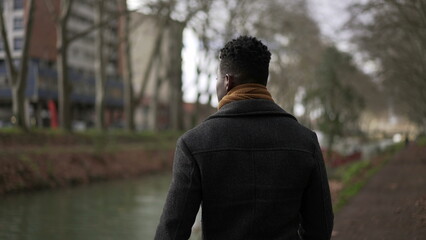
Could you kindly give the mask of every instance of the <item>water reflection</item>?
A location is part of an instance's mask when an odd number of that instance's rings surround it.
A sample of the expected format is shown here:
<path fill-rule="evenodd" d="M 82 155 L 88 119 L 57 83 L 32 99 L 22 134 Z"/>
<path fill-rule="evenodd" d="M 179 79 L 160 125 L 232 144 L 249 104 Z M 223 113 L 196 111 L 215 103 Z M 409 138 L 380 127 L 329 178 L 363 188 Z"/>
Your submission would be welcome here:
<path fill-rule="evenodd" d="M 100 240 L 153 239 L 170 182 L 170 177 L 167 173 L 143 178 L 136 180 L 128 180 L 100 183 L 72 188 L 59 190 L 11 195 L 0 198 L 0 240 L 31 240 L 40 239 L 47 240 L 51 239 L 74 240 Z"/>

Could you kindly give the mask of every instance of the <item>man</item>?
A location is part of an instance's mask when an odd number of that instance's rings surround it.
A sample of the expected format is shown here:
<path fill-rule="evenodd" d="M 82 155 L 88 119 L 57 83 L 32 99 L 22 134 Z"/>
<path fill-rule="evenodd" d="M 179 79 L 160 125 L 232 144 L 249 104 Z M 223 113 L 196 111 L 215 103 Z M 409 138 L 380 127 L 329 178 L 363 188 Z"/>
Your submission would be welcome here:
<path fill-rule="evenodd" d="M 178 141 L 173 166 L 173 178 L 160 222 L 156 234 L 156 239 L 188 239 L 200 204 L 202 205 L 202 224 L 203 240 L 295 239 L 330 239 L 333 223 L 333 217 L 328 182 L 321 151 L 315 133 L 299 124 L 295 118 L 276 105 L 266 88 L 269 64 L 271 55 L 266 46 L 253 37 L 243 36 L 227 43 L 220 53 L 219 76 L 217 82 L 218 112 L 212 115 L 201 124 L 183 135 Z"/>

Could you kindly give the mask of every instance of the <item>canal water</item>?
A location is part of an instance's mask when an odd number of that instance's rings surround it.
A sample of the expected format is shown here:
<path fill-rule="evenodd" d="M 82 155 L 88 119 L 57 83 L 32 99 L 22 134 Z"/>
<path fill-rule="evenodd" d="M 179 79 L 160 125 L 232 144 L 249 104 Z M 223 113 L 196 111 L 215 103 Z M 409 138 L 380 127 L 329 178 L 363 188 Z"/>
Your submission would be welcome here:
<path fill-rule="evenodd" d="M 97 183 L 65 189 L 42 191 L 37 192 L 16 194 L 0 197 L 0 240 L 136 240 L 148 240 L 153 239 L 167 193 L 171 178 L 169 174 L 147 176 L 136 180 L 123 180 Z M 190 239 L 199 239 L 198 235 Z"/>

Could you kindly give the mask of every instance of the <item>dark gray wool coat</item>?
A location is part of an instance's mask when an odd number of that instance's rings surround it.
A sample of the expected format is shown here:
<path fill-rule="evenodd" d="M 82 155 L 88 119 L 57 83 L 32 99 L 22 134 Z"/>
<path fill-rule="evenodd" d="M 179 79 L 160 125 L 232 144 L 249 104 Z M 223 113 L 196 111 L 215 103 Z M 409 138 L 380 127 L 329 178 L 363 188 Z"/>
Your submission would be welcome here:
<path fill-rule="evenodd" d="M 202 208 L 202 224 L 203 240 L 245 240 L 330 239 L 333 223 L 333 216 L 328 182 L 322 154 L 315 133 L 299 124 L 293 116 L 287 113 L 272 101 L 259 99 L 251 99 L 232 102 L 223 106 L 218 112 L 212 115 L 201 124 L 183 135 L 178 141 L 173 166 L 173 178 L 155 238 L 159 240 L 180 240 L 189 238 L 194 220 L 201 204 Z"/>

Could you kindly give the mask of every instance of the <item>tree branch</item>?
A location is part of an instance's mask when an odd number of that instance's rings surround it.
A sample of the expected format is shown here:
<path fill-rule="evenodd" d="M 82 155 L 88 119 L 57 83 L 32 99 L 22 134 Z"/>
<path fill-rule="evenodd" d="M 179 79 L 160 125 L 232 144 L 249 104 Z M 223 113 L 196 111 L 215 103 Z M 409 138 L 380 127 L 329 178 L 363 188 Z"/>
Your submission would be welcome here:
<path fill-rule="evenodd" d="M 171 10 L 169 9 L 167 16 L 163 18 L 160 22 L 157 34 L 155 41 L 155 45 L 153 51 L 152 51 L 150 56 L 148 65 L 143 76 L 141 90 L 140 88 L 139 94 L 137 98 L 139 101 L 143 99 L 143 97 L 148 80 L 149 77 L 151 73 L 153 66 L 154 59 L 160 55 L 161 55 L 161 49 L 162 41 L 164 37 L 164 32 L 170 20 L 170 14 Z"/>
<path fill-rule="evenodd" d="M 62 19 L 67 19 L 69 16 L 71 11 L 72 3 L 73 5 L 73 0 L 62 0 L 62 2 L 60 3 L 64 4 L 64 7 L 61 8 L 60 17 Z"/>
<path fill-rule="evenodd" d="M 127 14 L 132 14 L 130 13 L 138 11 L 136 10 L 130 10 L 132 11 L 124 10 L 120 10 L 116 12 L 117 14 L 115 17 L 106 19 L 101 22 L 97 24 L 95 24 L 80 32 L 68 38 L 67 41 L 70 43 L 80 38 L 84 37 L 89 34 L 96 29 L 104 27 L 110 24 L 116 20 L 120 17 Z"/>
<path fill-rule="evenodd" d="M 54 6 L 51 0 L 44 0 L 44 3 L 51 17 L 54 22 L 58 22 L 58 17 L 55 13 Z"/>
<path fill-rule="evenodd" d="M 3 41 L 3 45 L 6 57 L 7 70 L 9 74 L 11 87 L 15 86 L 16 84 L 16 69 L 13 63 L 13 58 L 10 49 L 10 47 L 8 39 L 8 32 L 7 32 L 4 20 L 3 11 L 3 7 L 1 4 L 0 9 L 0 23 L 1 37 Z"/>

